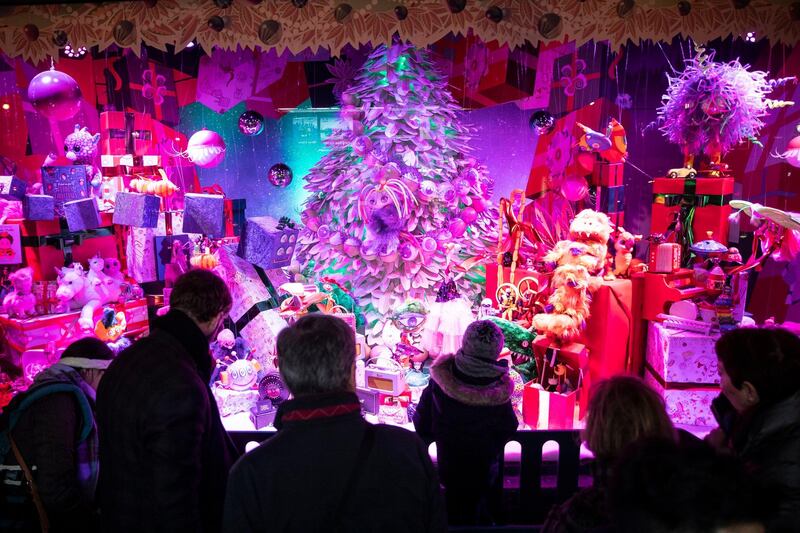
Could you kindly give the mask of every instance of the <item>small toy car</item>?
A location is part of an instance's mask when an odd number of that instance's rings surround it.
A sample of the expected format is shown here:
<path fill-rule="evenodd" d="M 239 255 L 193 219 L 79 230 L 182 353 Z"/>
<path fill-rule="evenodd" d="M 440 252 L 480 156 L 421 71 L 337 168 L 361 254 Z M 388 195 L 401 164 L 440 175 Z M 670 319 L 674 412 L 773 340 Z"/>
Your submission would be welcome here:
<path fill-rule="evenodd" d="M 691 179 L 696 178 L 697 172 L 692 168 L 687 167 L 685 168 L 678 168 L 669 170 L 667 176 L 670 178 L 684 178 Z"/>

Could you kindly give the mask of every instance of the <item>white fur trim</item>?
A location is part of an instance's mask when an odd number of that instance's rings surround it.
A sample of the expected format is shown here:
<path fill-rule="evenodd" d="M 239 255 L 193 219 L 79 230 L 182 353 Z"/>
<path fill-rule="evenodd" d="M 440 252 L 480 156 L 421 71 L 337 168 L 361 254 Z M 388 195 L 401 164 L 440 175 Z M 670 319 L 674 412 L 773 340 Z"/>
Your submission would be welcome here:
<path fill-rule="evenodd" d="M 62 358 L 57 362 L 74 368 L 85 369 L 98 369 L 103 370 L 107 369 L 111 362 L 111 360 L 94 359 L 75 357 L 65 357 L 67 358 Z"/>

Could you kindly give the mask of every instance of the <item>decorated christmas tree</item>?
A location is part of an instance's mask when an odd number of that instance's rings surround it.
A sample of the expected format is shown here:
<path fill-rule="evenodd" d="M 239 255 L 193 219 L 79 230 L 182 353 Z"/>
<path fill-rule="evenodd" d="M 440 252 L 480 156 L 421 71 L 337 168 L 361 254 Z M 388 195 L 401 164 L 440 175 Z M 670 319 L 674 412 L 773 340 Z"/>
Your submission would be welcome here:
<path fill-rule="evenodd" d="M 459 122 L 459 109 L 426 52 L 401 43 L 377 48 L 366 61 L 352 86 L 342 94 L 341 127 L 334 130 L 326 142 L 331 150 L 307 174 L 305 188 L 311 192 L 302 215 L 305 228 L 298 241 L 297 258 L 317 273 L 336 277 L 351 290 L 364 310 L 375 335 L 387 314 L 410 298 L 432 301 L 446 272 L 448 251 L 453 269 L 464 259 L 489 255 L 497 242 L 497 210 L 490 206 L 493 184 L 484 167 L 468 154 L 472 130 Z M 463 296 L 475 297 L 482 287 L 470 273 L 457 281 Z"/>

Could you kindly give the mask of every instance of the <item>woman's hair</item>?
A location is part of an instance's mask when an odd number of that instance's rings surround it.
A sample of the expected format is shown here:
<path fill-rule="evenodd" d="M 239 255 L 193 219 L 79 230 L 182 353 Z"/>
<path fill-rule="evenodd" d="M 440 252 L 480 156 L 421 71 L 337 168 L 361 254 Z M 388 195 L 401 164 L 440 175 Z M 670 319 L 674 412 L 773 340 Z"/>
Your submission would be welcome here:
<path fill-rule="evenodd" d="M 758 393 L 760 403 L 767 405 L 781 401 L 800 390 L 800 338 L 787 330 L 779 328 L 742 328 L 725 333 L 715 344 L 716 353 L 732 383 L 736 388 L 740 388 L 745 381 L 750 382 Z"/>
<path fill-rule="evenodd" d="M 631 443 L 645 437 L 676 439 L 676 432 L 666 412 L 664 402 L 658 393 L 647 385 L 637 376 L 619 375 L 599 382 L 593 389 L 593 393 L 589 402 L 584 436 L 587 446 L 599 460 L 614 461 L 625 447 Z"/>

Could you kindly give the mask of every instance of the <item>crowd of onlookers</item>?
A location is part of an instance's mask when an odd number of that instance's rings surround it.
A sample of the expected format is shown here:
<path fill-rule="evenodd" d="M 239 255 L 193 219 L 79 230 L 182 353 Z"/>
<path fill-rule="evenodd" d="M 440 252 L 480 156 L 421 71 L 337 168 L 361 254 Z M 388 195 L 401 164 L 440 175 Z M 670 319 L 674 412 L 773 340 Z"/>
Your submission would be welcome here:
<path fill-rule="evenodd" d="M 364 421 L 355 388 L 355 337 L 348 324 L 330 315 L 306 315 L 280 333 L 277 340 L 279 370 L 294 398 L 281 403 L 274 421 L 278 433 L 238 460 L 208 385 L 212 370 L 208 341 L 219 331 L 232 303 L 225 283 L 209 271 L 197 270 L 183 275 L 172 290 L 169 313 L 152 322 L 151 333 L 115 358 L 103 342 L 87 337 L 70 345 L 57 363 L 40 373 L 27 391 L 15 397 L 0 419 L 0 531 L 170 531 L 299 531 L 443 531 L 450 525 L 491 525 L 496 515 L 490 493 L 499 476 L 499 458 L 518 427 L 510 399 L 514 388 L 506 362 L 499 358 L 504 342 L 501 330 L 487 320 L 471 324 L 457 353 L 438 357 L 431 368 L 431 383 L 422 393 L 413 420 L 416 432 Z M 712 404 L 719 426 L 703 440 L 673 426 L 660 396 L 635 376 L 617 376 L 598 383 L 591 392 L 583 438 L 593 454 L 593 484 L 552 509 L 542 529 L 548 532 L 610 531 L 629 532 L 727 532 L 800 531 L 800 338 L 783 329 L 739 329 L 723 335 L 716 343 L 722 394 Z M 437 443 L 437 465 L 431 463 L 427 444 Z"/>

